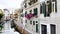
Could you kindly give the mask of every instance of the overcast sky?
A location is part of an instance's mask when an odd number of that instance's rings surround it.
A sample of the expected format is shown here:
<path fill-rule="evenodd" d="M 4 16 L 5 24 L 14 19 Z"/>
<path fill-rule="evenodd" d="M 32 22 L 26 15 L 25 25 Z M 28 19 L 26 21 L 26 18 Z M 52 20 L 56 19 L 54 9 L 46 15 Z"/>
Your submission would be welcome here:
<path fill-rule="evenodd" d="M 0 9 L 7 8 L 20 8 L 20 5 L 23 0 L 0 0 Z"/>

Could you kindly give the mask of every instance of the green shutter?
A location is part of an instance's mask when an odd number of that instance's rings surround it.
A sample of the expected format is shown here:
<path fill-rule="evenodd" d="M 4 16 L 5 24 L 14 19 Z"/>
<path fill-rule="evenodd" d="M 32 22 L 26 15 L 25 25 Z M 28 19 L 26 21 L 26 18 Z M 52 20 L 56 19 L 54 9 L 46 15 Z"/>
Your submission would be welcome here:
<path fill-rule="evenodd" d="M 36 31 L 38 34 L 38 24 L 36 24 Z"/>
<path fill-rule="evenodd" d="M 51 0 L 50 1 L 50 14 L 52 11 L 52 4 Z"/>
<path fill-rule="evenodd" d="M 30 24 L 32 24 L 32 21 L 30 21 Z"/>
<path fill-rule="evenodd" d="M 57 0 L 55 0 L 55 12 L 57 12 Z"/>
<path fill-rule="evenodd" d="M 33 25 L 35 25 L 35 21 L 33 21 Z"/>
<path fill-rule="evenodd" d="M 44 17 L 46 17 L 46 5 L 44 1 L 43 5 L 43 9 Z"/>
<path fill-rule="evenodd" d="M 30 10 L 30 13 L 32 13 L 32 10 Z"/>
<path fill-rule="evenodd" d="M 27 5 L 26 2 L 24 6 L 26 9 Z"/>
<path fill-rule="evenodd" d="M 42 5 L 40 5 L 40 14 L 42 14 Z"/>
<path fill-rule="evenodd" d="M 35 8 L 34 11 L 34 15 L 37 15 L 37 8 Z"/>
<path fill-rule="evenodd" d="M 25 11 L 25 16 L 26 18 L 27 11 Z"/>

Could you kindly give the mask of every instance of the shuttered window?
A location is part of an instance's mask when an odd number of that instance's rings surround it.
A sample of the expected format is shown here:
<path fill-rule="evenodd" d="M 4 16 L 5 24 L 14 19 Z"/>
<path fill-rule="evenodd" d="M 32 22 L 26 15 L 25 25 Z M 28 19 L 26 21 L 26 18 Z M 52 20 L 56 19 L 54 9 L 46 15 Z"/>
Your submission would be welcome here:
<path fill-rule="evenodd" d="M 24 7 L 26 8 L 27 7 L 27 3 L 25 3 Z"/>
<path fill-rule="evenodd" d="M 38 34 L 38 24 L 36 24 L 36 31 Z"/>
<path fill-rule="evenodd" d="M 42 14 L 43 12 L 44 16 L 45 17 L 50 17 L 50 13 L 52 12 L 52 5 L 51 1 L 47 1 L 47 3 L 43 2 L 44 3 L 40 4 L 40 14 Z"/>
<path fill-rule="evenodd" d="M 57 12 L 57 0 L 52 0 L 52 6 L 53 6 L 52 9 L 54 9 L 56 13 Z M 54 12 L 53 10 L 52 10 Z M 53 5 L 54 5 L 54 6 Z"/>
<path fill-rule="evenodd" d="M 50 14 L 52 11 L 52 4 L 51 0 L 50 0 L 49 5 L 50 3 Z"/>
<path fill-rule="evenodd" d="M 38 12 L 36 7 L 34 10 L 34 15 L 37 15 L 37 11 Z"/>
<path fill-rule="evenodd" d="M 47 6 L 44 2 L 43 6 L 44 8 L 43 7 L 44 13 L 44 17 L 50 17 L 50 13 L 52 12 L 52 6 L 50 1 L 47 1 Z"/>
<path fill-rule="evenodd" d="M 30 13 L 32 13 L 32 10 L 30 10 Z"/>
<path fill-rule="evenodd" d="M 27 20 L 25 20 L 25 23 L 27 23 Z"/>
<path fill-rule="evenodd" d="M 30 24 L 32 24 L 32 21 L 30 21 Z"/>
<path fill-rule="evenodd" d="M 55 0 L 55 12 L 57 12 L 57 0 Z"/>
<path fill-rule="evenodd" d="M 27 11 L 25 11 L 25 16 L 26 18 Z"/>
<path fill-rule="evenodd" d="M 40 14 L 42 14 L 43 13 L 42 6 L 41 4 L 40 6 Z"/>
<path fill-rule="evenodd" d="M 40 4 L 40 14 L 42 14 L 43 12 L 44 16 L 45 17 L 50 17 L 51 12 L 57 12 L 57 0 L 51 0 L 53 1 L 49 0 L 51 1 L 47 1 L 47 3 L 43 2 L 41 6 Z M 55 2 L 53 5 L 52 2 Z"/>
<path fill-rule="evenodd" d="M 42 4 L 43 8 L 42 8 L 44 15 L 45 18 L 47 16 L 46 13 L 47 15 L 46 10 L 46 5 L 44 1 Z"/>
<path fill-rule="evenodd" d="M 35 21 L 33 21 L 33 25 L 35 25 Z"/>

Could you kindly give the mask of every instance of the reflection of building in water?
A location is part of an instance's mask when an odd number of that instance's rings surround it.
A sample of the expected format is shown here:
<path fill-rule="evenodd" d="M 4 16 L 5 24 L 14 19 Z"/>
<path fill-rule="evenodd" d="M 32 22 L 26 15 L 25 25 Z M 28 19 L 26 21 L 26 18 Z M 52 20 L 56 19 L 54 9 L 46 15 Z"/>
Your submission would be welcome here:
<path fill-rule="evenodd" d="M 11 29 L 10 20 L 10 13 L 8 9 L 3 9 L 5 16 L 5 20 L 4 18 L 5 22 L 4 27 L 6 29 Z"/>

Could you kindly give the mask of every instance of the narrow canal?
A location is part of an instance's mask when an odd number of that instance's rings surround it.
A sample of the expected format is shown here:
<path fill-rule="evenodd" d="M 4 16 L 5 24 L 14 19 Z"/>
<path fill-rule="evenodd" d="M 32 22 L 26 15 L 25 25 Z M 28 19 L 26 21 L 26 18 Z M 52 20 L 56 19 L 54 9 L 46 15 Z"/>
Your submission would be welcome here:
<path fill-rule="evenodd" d="M 20 34 L 20 33 L 15 27 L 14 22 L 13 24 L 10 20 L 8 21 L 4 21 L 0 22 L 0 34 Z"/>

